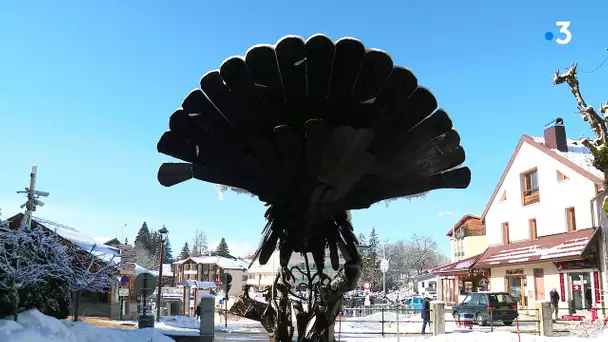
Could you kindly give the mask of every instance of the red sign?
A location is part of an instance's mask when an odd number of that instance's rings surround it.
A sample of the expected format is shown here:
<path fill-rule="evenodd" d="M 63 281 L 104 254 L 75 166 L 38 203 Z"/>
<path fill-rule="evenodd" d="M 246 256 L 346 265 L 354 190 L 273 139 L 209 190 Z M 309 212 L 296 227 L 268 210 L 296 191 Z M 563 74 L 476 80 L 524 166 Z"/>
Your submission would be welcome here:
<path fill-rule="evenodd" d="M 363 284 L 363 289 L 368 290 L 371 288 L 371 283 L 368 281 L 364 281 Z"/>

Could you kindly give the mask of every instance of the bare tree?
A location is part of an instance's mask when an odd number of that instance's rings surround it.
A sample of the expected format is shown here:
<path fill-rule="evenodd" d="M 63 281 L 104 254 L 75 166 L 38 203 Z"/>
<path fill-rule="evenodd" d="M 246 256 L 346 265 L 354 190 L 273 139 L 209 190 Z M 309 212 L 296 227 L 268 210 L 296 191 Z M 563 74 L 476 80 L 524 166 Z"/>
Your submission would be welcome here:
<path fill-rule="evenodd" d="M 200 230 L 197 229 L 194 234 L 192 242 L 191 256 L 199 256 L 204 255 L 208 253 L 208 244 L 206 235 L 204 231 Z"/>
<path fill-rule="evenodd" d="M 138 245 L 136 244 L 134 248 L 136 256 L 135 258 L 137 264 L 145 268 L 150 270 L 154 270 L 158 269 L 159 265 L 159 259 L 158 255 L 151 253 L 149 249 L 142 245 Z"/>
<path fill-rule="evenodd" d="M 73 320 L 78 322 L 80 297 L 82 290 L 93 292 L 106 292 L 111 288 L 115 287 L 116 281 L 113 277 L 118 270 L 119 257 L 113 255 L 101 254 L 98 250 L 97 245 L 94 244 L 90 250 L 76 249 L 72 251 L 72 262 L 74 275 L 72 285 L 73 291 L 76 292 L 74 316 Z"/>
<path fill-rule="evenodd" d="M 69 262 L 68 248 L 59 242 L 57 235 L 52 232 L 44 231 L 40 228 L 33 228 L 29 229 L 22 224 L 18 229 L 10 229 L 7 221 L 2 221 L 0 225 L 0 290 L 10 293 L 13 300 L 14 314 L 14 321 L 18 320 L 20 296 L 19 291 L 40 282 L 45 282 L 51 279 L 57 279 L 65 281 L 69 281 L 71 274 L 71 268 Z"/>
<path fill-rule="evenodd" d="M 608 273 L 608 224 L 606 216 L 608 212 L 608 197 L 606 197 L 606 192 L 608 181 L 608 127 L 606 115 L 608 114 L 608 102 L 599 104 L 599 112 L 585 101 L 582 95 L 578 78 L 576 63 L 571 63 L 571 66 L 563 72 L 555 71 L 553 79 L 553 85 L 566 84 L 569 86 L 577 104 L 577 108 L 583 120 L 588 123 L 595 137 L 593 140 L 588 139 L 584 139 L 582 144 L 590 150 L 594 158 L 594 166 L 604 174 L 603 204 L 603 214 L 600 209 L 600 222 L 603 239 L 604 271 Z"/>
<path fill-rule="evenodd" d="M 399 285 L 401 281 L 412 279 L 411 278 L 422 273 L 426 270 L 439 265 L 445 262 L 446 257 L 439 252 L 437 244 L 432 237 L 413 234 L 410 238 L 404 241 L 397 241 L 389 244 L 386 249 L 386 253 L 387 257 L 390 261 L 389 271 L 387 273 L 387 288 L 391 288 Z"/>

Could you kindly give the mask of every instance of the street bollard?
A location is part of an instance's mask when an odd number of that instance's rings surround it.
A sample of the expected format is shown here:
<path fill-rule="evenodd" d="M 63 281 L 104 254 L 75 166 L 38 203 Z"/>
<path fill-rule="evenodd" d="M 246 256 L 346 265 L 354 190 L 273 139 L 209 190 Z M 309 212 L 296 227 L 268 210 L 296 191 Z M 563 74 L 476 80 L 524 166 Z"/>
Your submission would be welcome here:
<path fill-rule="evenodd" d="M 214 342 L 214 331 L 215 327 L 214 323 L 215 313 L 215 296 L 208 294 L 202 294 L 200 301 L 201 305 L 200 326 L 200 330 L 201 342 Z"/>

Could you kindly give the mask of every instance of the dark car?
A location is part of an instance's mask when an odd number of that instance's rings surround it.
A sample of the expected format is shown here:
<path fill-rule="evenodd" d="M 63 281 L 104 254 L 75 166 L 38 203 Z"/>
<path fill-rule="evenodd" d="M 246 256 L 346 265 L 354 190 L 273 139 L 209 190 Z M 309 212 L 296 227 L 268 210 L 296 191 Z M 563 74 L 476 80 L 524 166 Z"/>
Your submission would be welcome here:
<path fill-rule="evenodd" d="M 452 307 L 452 312 L 454 319 L 458 321 L 460 313 L 464 313 L 473 314 L 477 324 L 481 326 L 485 325 L 489 322 L 502 321 L 504 325 L 510 326 L 518 316 L 518 308 L 517 301 L 509 294 L 505 292 L 477 292 L 468 294 L 461 303 Z"/>

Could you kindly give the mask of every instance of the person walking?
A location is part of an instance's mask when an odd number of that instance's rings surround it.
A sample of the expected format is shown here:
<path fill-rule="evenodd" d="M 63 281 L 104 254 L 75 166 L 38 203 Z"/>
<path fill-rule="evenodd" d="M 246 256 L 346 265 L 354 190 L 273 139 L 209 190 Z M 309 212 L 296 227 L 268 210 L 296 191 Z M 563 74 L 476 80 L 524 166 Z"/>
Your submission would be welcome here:
<path fill-rule="evenodd" d="M 559 315 L 558 312 L 558 308 L 559 304 L 560 296 L 555 287 L 550 291 L 550 300 L 552 308 L 554 312 L 555 318 L 555 320 L 557 320 Z"/>
<path fill-rule="evenodd" d="M 430 299 L 427 295 L 424 299 L 422 307 L 422 311 L 421 315 L 422 321 L 422 328 L 421 333 L 425 335 L 426 326 L 428 325 L 430 329 Z"/>
<path fill-rule="evenodd" d="M 198 322 L 200 320 L 201 312 L 201 308 L 202 302 L 199 302 L 199 303 L 196 308 L 195 313 L 195 318 Z"/>

